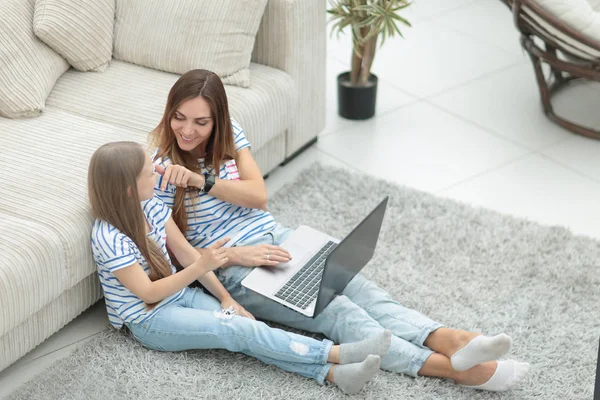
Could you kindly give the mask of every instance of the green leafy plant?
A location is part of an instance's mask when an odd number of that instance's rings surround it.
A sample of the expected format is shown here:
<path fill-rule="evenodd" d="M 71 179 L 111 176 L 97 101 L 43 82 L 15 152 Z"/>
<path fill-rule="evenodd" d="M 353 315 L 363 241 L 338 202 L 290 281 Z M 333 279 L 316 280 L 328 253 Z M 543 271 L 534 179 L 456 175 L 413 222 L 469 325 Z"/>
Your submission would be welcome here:
<path fill-rule="evenodd" d="M 331 33 L 338 35 L 349 27 L 352 33 L 353 47 L 351 63 L 350 82 L 353 86 L 366 86 L 370 75 L 370 71 L 374 58 L 378 38 L 381 38 L 380 48 L 386 39 L 396 35 L 403 36 L 399 28 L 399 23 L 408 26 L 412 25 L 397 13 L 411 5 L 407 0 L 329 0 L 330 7 L 327 11 L 330 15 L 329 22 L 334 24 Z"/>

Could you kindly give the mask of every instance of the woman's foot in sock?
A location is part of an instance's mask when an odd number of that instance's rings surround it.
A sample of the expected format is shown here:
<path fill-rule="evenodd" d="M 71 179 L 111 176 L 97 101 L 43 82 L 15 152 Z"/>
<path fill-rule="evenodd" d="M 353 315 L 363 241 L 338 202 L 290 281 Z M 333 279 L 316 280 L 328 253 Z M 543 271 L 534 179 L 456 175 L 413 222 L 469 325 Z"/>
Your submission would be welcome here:
<path fill-rule="evenodd" d="M 465 371 L 481 363 L 489 361 L 497 360 L 508 353 L 512 346 L 512 340 L 510 336 L 503 333 L 492 337 L 480 335 L 470 339 L 467 343 L 450 357 L 452 368 L 457 371 Z"/>
<path fill-rule="evenodd" d="M 380 365 L 380 357 L 377 355 L 368 355 L 363 362 L 343 365 L 335 365 L 333 372 L 333 382 L 344 392 L 348 394 L 355 394 L 359 392 L 367 382 L 374 378 L 379 371 Z"/>
<path fill-rule="evenodd" d="M 385 330 L 380 333 L 368 339 L 352 343 L 345 343 L 340 345 L 340 360 L 339 364 L 344 364 L 359 363 L 366 359 L 368 355 L 377 355 L 382 358 L 386 355 L 391 343 L 391 330 Z"/>
<path fill-rule="evenodd" d="M 491 391 L 506 391 L 512 388 L 526 375 L 530 368 L 530 364 L 519 362 L 512 360 L 497 361 L 487 362 L 476 366 L 466 371 L 457 373 L 457 377 L 453 380 L 462 386 L 475 389 Z"/>

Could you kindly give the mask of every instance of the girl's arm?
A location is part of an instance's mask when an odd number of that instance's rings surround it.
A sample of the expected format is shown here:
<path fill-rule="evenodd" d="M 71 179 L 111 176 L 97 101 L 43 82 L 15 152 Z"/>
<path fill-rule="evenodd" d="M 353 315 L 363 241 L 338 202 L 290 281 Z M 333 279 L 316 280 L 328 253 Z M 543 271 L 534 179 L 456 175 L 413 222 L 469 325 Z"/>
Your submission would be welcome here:
<path fill-rule="evenodd" d="M 207 253 L 213 252 L 218 250 L 227 254 L 225 249 L 221 248 L 229 239 L 223 239 L 206 249 L 202 249 L 201 253 L 191 246 L 179 229 L 171 217 L 166 223 L 167 245 L 177 260 L 184 268 L 182 272 L 186 271 L 191 266 L 200 258 L 204 258 Z M 212 271 L 198 278 L 198 281 L 212 294 L 220 301 L 223 308 L 233 307 L 238 315 L 253 319 L 255 318 L 234 300 Z"/>
<path fill-rule="evenodd" d="M 122 284 L 145 303 L 150 304 L 156 303 L 176 293 L 206 273 L 210 273 L 215 269 L 224 264 L 227 260 L 224 252 L 214 259 L 210 259 L 209 255 L 198 259 L 186 269 L 175 274 L 155 281 L 153 282 L 142 268 L 137 262 L 127 267 L 113 271 L 113 273 Z"/>

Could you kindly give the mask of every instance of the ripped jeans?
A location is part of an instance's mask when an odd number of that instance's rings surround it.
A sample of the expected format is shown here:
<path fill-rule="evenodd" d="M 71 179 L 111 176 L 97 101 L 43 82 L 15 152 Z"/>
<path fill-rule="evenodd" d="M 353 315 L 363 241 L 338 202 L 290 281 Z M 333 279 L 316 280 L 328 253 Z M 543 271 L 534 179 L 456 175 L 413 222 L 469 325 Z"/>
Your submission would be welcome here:
<path fill-rule="evenodd" d="M 319 384 L 323 384 L 326 376 L 332 365 L 327 360 L 333 343 L 328 340 L 321 341 L 270 327 L 264 323 L 246 318 L 221 312 L 221 307 L 219 301 L 201 289 L 186 288 L 185 293 L 176 301 L 161 309 L 143 324 L 126 324 L 136 340 L 146 347 L 157 351 L 180 351 L 194 349 L 224 349 L 234 352 L 240 352 L 255 358 L 265 363 L 274 365 L 286 371 L 296 373 L 302 376 L 315 379 Z"/>
<path fill-rule="evenodd" d="M 418 312 L 404 307 L 386 292 L 360 274 L 351 281 L 340 295 L 335 298 L 315 319 L 307 317 L 243 287 L 240 282 L 251 272 L 252 268 L 233 266 L 219 271 L 217 275 L 232 297 L 258 319 L 271 321 L 307 331 L 320 333 L 337 343 L 348 343 L 362 340 L 372 336 L 385 329 L 392 330 L 392 342 L 388 353 L 381 361 L 381 368 L 392 372 L 403 373 L 415 377 L 433 351 L 423 344 L 431 332 L 443 326 Z M 236 245 L 243 246 L 265 244 L 280 245 L 293 230 L 277 225 L 273 231 Z"/>

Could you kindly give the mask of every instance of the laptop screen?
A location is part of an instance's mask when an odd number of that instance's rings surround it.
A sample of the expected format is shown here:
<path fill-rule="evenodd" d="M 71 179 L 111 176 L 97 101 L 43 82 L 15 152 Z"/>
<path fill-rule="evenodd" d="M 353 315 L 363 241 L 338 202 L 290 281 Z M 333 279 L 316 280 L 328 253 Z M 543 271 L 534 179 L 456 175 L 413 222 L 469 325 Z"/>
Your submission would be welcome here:
<path fill-rule="evenodd" d="M 345 237 L 327 258 L 326 265 L 324 270 L 314 315 L 318 315 L 331 301 L 334 297 L 342 292 L 347 285 L 362 268 L 369 262 L 373 255 L 375 250 L 388 201 L 387 196 L 349 235 Z"/>
<path fill-rule="evenodd" d="M 594 400 L 600 400 L 600 344 L 599 346 L 596 371 L 595 388 Z"/>

